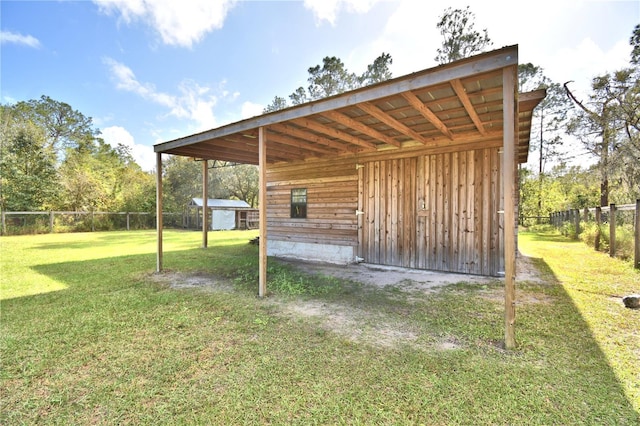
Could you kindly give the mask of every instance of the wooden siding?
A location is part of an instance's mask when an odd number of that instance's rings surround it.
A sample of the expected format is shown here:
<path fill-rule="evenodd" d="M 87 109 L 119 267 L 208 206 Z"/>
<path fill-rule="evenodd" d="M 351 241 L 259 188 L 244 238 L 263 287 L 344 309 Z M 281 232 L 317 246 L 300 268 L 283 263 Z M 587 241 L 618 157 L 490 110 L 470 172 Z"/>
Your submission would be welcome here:
<path fill-rule="evenodd" d="M 501 157 L 498 144 L 483 142 L 459 151 L 452 147 L 415 151 L 410 155 L 383 153 L 344 157 L 332 161 L 320 160 L 271 165 L 267 172 L 267 222 L 269 239 L 298 242 L 358 246 L 357 253 L 367 263 L 485 275 L 495 275 L 504 270 L 501 204 Z M 290 193 L 293 188 L 307 188 L 307 219 L 290 219 Z M 358 209 L 364 214 L 355 215 Z"/>
<path fill-rule="evenodd" d="M 354 158 L 344 158 L 333 161 L 317 161 L 269 166 L 267 174 L 267 222 L 269 239 L 286 241 L 354 246 L 358 244 L 356 210 L 358 198 L 358 176 Z M 307 188 L 307 217 L 303 219 L 291 219 L 290 214 L 290 195 L 293 188 Z"/>

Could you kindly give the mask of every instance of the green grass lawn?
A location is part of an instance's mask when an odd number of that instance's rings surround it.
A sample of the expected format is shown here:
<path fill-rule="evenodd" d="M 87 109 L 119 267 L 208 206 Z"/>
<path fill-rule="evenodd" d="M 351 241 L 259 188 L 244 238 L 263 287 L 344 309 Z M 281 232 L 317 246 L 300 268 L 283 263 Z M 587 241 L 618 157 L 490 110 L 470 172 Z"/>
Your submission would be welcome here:
<path fill-rule="evenodd" d="M 328 277 L 304 275 L 274 261 L 269 261 L 269 298 L 257 299 L 257 247 L 247 244 L 257 231 L 211 232 L 208 250 L 200 249 L 201 235 L 197 232 L 165 231 L 165 266 L 169 272 L 159 276 L 155 273 L 155 232 L 139 231 L 6 237 L 0 238 L 1 310 L 0 424 L 447 424 L 640 424 L 640 394 L 638 373 L 640 312 L 623 308 L 619 297 L 639 290 L 640 274 L 625 264 L 556 235 L 521 233 L 519 246 L 542 269 L 544 282 L 518 282 L 517 351 L 502 351 L 503 321 L 502 283 L 498 280 L 482 285 L 463 283 L 445 286 L 436 292 L 407 294 L 402 288 L 373 288 Z M 294 304 L 341 308 L 337 312 L 362 314 L 351 335 L 333 330 L 317 317 L 290 314 Z M 178 271 L 225 282 L 224 290 L 175 289 L 158 279 Z M 361 336 L 383 334 L 382 323 L 400 332 L 391 344 L 382 345 Z"/>

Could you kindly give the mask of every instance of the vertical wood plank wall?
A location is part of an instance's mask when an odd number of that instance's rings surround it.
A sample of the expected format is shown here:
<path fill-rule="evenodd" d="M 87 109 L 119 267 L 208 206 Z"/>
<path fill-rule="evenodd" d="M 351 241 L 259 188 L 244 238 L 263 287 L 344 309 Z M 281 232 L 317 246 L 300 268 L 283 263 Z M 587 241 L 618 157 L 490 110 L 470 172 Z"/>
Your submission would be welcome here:
<path fill-rule="evenodd" d="M 361 251 L 365 262 L 415 268 L 488 275 L 496 275 L 501 269 L 502 222 L 498 214 L 500 207 L 500 160 L 497 147 L 477 150 L 419 156 L 411 158 L 367 162 L 363 173 L 365 201 Z"/>
<path fill-rule="evenodd" d="M 501 214 L 502 172 L 501 157 L 498 146 L 463 151 L 435 153 L 385 159 L 382 155 L 357 159 L 352 157 L 328 161 L 317 161 L 269 166 L 267 193 L 268 201 L 268 230 L 271 240 L 358 246 L 358 255 L 368 263 L 485 275 L 496 275 L 504 269 L 503 254 L 503 219 Z M 290 219 L 290 193 L 292 188 L 307 188 L 307 219 Z M 359 221 L 356 212 L 359 208 L 364 212 Z"/>

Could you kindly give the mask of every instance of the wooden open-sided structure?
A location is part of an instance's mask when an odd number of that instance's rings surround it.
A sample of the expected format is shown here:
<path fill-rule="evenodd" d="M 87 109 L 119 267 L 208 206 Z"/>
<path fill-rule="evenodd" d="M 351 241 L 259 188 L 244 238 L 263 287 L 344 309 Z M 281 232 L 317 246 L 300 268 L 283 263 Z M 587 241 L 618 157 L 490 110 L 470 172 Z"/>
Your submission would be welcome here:
<path fill-rule="evenodd" d="M 161 154 L 169 154 L 260 165 L 260 296 L 266 293 L 266 254 L 346 263 L 358 261 L 379 264 L 486 275 L 505 275 L 505 345 L 514 348 L 517 181 L 517 164 L 527 161 L 532 111 L 545 96 L 545 90 L 518 94 L 517 84 L 518 46 L 511 46 L 335 96 L 278 111 L 156 145 L 158 176 L 161 172 Z M 158 220 L 158 270 L 162 269 L 162 221 Z M 205 180 L 207 168 L 205 160 L 202 172 Z M 158 179 L 158 195 L 163 191 Z M 158 203 L 158 218 L 163 207 Z"/>

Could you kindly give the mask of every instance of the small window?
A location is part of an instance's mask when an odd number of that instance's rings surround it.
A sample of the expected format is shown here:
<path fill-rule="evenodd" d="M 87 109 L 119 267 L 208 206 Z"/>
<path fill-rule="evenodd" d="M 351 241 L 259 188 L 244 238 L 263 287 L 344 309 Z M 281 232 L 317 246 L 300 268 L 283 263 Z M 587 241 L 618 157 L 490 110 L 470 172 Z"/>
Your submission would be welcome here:
<path fill-rule="evenodd" d="M 291 218 L 307 218 L 307 189 L 291 189 Z"/>

